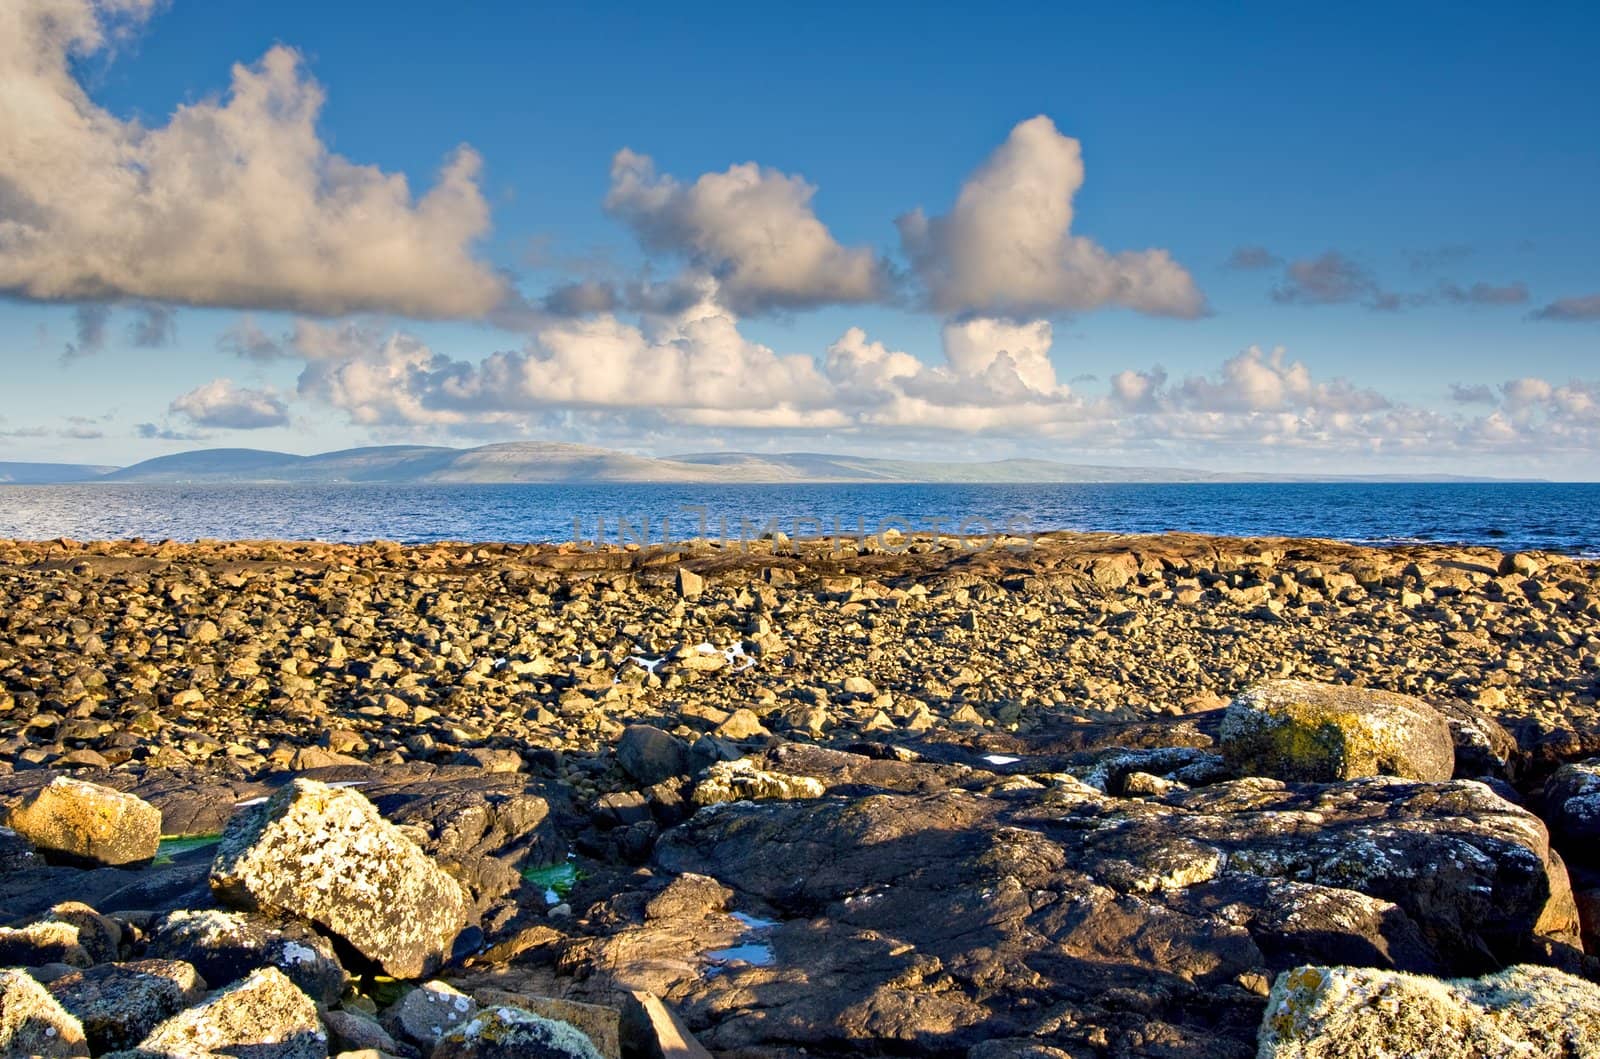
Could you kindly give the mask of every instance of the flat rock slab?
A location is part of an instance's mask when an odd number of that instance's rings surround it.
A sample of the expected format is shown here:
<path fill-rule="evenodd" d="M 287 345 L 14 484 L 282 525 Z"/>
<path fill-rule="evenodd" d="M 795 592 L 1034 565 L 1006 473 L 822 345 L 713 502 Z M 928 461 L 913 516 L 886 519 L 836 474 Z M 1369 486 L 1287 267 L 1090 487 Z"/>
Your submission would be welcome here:
<path fill-rule="evenodd" d="M 471 916 L 471 902 L 462 887 L 401 831 L 381 817 L 374 805 L 356 790 L 297 779 L 280 790 L 258 812 L 237 814 L 222 839 L 211 873 L 211 886 L 221 902 L 246 910 L 261 910 L 309 920 L 338 936 L 394 978 L 420 978 L 438 968 Z"/>

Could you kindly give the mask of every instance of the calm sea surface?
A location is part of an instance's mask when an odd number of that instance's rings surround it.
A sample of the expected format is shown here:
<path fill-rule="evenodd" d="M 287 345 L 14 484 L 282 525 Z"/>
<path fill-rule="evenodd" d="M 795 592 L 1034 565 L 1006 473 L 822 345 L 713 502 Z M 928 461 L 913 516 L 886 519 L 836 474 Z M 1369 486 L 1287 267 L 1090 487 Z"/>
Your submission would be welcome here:
<path fill-rule="evenodd" d="M 1600 484 L 1269 484 L 865 485 L 702 486 L 698 485 L 467 485 L 463 486 L 301 485 L 264 486 L 94 485 L 0 486 L 0 538 L 248 539 L 537 541 L 638 539 L 647 533 L 651 543 L 699 536 L 752 537 L 775 528 L 792 536 L 871 532 L 890 527 L 982 534 L 997 530 L 1189 531 L 1209 534 L 1315 536 L 1362 542 L 1462 542 L 1600 556 Z"/>

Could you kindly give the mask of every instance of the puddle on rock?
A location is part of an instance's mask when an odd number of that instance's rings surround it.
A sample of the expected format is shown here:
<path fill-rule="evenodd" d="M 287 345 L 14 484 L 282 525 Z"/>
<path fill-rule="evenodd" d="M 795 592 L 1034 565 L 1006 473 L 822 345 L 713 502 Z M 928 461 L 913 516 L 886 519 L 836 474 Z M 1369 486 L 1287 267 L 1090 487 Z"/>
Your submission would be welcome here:
<path fill-rule="evenodd" d="M 151 866 L 166 866 L 172 864 L 175 856 L 195 850 L 216 846 L 222 836 L 218 833 L 203 835 L 181 836 L 167 836 L 160 839 L 156 855 Z"/>
<path fill-rule="evenodd" d="M 742 912 L 732 912 L 732 917 L 747 929 L 737 943 L 728 947 L 705 952 L 704 957 L 709 965 L 705 971 L 706 977 L 715 977 L 733 965 L 741 964 L 757 967 L 773 966 L 776 962 L 776 953 L 770 942 L 762 939 L 763 935 L 768 934 L 779 925 L 777 921 L 765 919 Z"/>
<path fill-rule="evenodd" d="M 553 906 L 561 903 L 570 893 L 581 874 L 570 859 L 550 866 L 523 870 L 522 877 L 527 881 L 545 888 L 545 898 L 548 905 Z"/>

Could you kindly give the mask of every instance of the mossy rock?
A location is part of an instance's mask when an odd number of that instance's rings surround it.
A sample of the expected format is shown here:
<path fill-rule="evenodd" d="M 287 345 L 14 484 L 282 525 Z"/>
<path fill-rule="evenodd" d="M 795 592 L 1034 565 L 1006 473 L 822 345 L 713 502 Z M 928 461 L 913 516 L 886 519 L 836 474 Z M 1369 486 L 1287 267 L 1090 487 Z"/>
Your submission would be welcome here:
<path fill-rule="evenodd" d="M 1448 722 L 1438 711 L 1419 699 L 1397 693 L 1296 680 L 1276 680 L 1253 687 L 1238 696 L 1228 708 L 1222 728 L 1222 747 L 1227 764 L 1237 775 L 1268 777 L 1290 782 L 1335 782 L 1378 775 L 1438 783 L 1450 779 L 1454 770 L 1454 743 Z"/>

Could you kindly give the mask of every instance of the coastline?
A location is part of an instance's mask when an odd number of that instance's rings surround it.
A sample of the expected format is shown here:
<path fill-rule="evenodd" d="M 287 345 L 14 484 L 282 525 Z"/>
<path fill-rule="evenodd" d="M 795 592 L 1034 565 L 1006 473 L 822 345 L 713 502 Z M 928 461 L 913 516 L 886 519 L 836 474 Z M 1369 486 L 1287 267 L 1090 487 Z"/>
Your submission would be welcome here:
<path fill-rule="evenodd" d="M 992 1036 L 1043 1047 L 1250 1055 L 1274 977 L 1305 961 L 1473 976 L 1519 960 L 1584 970 L 1585 900 L 1600 906 L 1600 866 L 1532 814 L 1558 767 L 1600 751 L 1600 562 L 1479 547 L 1354 545 L 1327 540 L 1053 533 L 970 548 L 923 539 L 758 541 L 743 549 L 693 542 L 671 550 L 562 545 L 0 541 L 0 807 L 11 813 L 61 776 L 128 793 L 159 810 L 161 834 L 199 836 L 138 873 L 55 864 L 0 870 L 0 912 L 23 931 L 68 895 L 127 925 L 125 953 L 202 958 L 167 939 L 172 924 L 222 901 L 213 837 L 274 796 L 366 800 L 457 880 L 471 926 L 424 971 L 477 1006 L 510 995 L 625 1009 L 629 990 L 654 993 L 715 1051 L 773 1058 L 846 1040 L 854 1054 L 966 1054 Z M 1245 691 L 1287 678 L 1337 686 L 1356 698 L 1394 691 L 1449 722 L 1455 780 L 1419 783 L 1398 777 L 1300 785 L 1229 770 L 1220 755 L 1225 709 Z M 352 979 L 344 1013 L 375 1013 L 371 966 L 341 950 Z M 1038 1022 L 1030 996 L 1073 1019 Z M 1396 858 L 1359 853 L 1377 835 Z"/>

